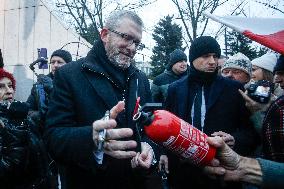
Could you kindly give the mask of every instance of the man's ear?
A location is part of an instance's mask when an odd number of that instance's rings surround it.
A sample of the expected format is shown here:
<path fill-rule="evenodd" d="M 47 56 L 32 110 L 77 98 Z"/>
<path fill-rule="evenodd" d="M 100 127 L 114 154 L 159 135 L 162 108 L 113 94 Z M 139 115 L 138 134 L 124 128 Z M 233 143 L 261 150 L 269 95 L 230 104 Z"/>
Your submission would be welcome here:
<path fill-rule="evenodd" d="M 100 33 L 101 38 L 104 43 L 106 43 L 108 36 L 108 29 L 104 28 L 103 28 Z"/>

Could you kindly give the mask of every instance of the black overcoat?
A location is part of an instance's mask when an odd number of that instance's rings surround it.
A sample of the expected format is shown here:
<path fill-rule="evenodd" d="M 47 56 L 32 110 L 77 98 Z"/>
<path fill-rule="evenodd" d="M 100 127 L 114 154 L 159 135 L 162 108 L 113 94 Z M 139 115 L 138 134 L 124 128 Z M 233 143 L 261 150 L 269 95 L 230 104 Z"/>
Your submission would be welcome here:
<path fill-rule="evenodd" d="M 109 64 L 101 41 L 94 44 L 94 48 L 88 53 L 87 57 L 75 62 L 72 62 L 63 66 L 55 73 L 53 94 L 50 101 L 46 124 L 45 140 L 52 157 L 60 164 L 60 168 L 64 170 L 62 176 L 65 180 L 67 188 L 133 188 L 133 183 L 137 182 L 134 176 L 138 172 L 130 168 L 130 159 L 124 160 L 118 160 L 110 157 L 105 154 L 104 157 L 103 165 L 99 167 L 94 158 L 94 143 L 92 137 L 92 123 L 102 118 L 107 110 L 109 110 L 121 100 L 126 100 L 125 112 L 118 119 L 118 128 L 126 127 L 131 128 L 135 131 L 132 115 L 137 97 L 141 98 L 141 105 L 151 101 L 151 95 L 149 83 L 146 75 L 133 66 L 129 67 L 125 85 L 124 87 L 111 76 L 101 64 Z M 142 188 L 144 183 L 140 182 L 137 186 Z"/>

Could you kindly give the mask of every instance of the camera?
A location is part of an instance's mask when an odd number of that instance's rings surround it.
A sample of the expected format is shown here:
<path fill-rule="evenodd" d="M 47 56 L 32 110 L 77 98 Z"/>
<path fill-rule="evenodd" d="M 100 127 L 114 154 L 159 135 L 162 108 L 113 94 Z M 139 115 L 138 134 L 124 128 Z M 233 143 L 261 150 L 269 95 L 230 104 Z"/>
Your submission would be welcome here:
<path fill-rule="evenodd" d="M 267 104 L 269 100 L 272 92 L 273 92 L 274 87 L 274 83 L 270 82 L 266 80 L 259 80 L 261 81 L 254 82 L 249 85 L 247 89 L 248 95 L 250 98 L 257 102 L 265 104 L 266 102 Z"/>

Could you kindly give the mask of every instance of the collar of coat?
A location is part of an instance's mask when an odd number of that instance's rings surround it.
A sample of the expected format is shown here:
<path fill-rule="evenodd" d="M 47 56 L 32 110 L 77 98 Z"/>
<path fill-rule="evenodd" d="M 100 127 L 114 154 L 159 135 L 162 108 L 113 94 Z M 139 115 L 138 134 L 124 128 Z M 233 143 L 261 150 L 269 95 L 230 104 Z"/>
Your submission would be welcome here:
<path fill-rule="evenodd" d="M 122 88 L 125 88 L 125 84 L 127 83 L 128 78 L 136 72 L 139 71 L 135 66 L 131 65 L 125 70 L 120 69 L 114 66 L 113 65 L 108 58 L 106 54 L 106 53 L 102 40 L 97 40 L 94 44 L 93 48 L 89 52 L 83 64 L 82 63 L 83 68 L 86 68 L 90 70 L 99 74 L 103 75 Z"/>

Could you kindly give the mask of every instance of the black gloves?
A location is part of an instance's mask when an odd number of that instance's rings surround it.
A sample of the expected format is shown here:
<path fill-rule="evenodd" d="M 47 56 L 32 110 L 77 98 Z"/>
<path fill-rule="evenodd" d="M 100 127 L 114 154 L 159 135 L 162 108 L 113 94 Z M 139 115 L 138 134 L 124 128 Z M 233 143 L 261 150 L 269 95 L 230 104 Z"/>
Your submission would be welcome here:
<path fill-rule="evenodd" d="M 9 117 L 13 119 L 25 119 L 27 117 L 29 109 L 29 107 L 28 103 L 19 101 L 15 101 L 13 102 L 12 102 L 7 110 L 8 110 L 7 112 Z"/>

